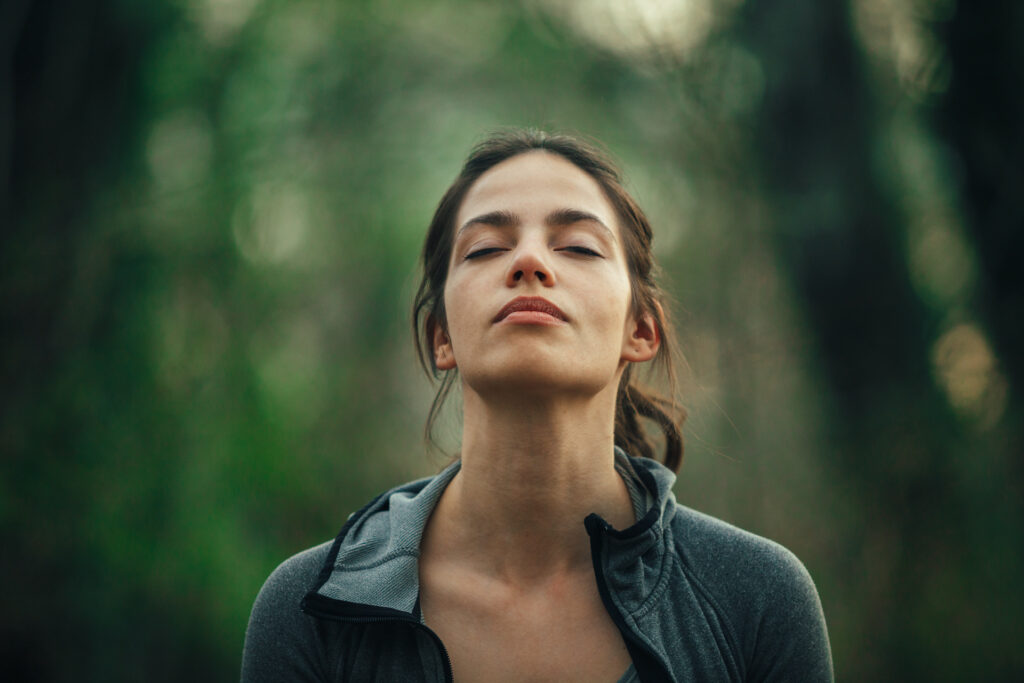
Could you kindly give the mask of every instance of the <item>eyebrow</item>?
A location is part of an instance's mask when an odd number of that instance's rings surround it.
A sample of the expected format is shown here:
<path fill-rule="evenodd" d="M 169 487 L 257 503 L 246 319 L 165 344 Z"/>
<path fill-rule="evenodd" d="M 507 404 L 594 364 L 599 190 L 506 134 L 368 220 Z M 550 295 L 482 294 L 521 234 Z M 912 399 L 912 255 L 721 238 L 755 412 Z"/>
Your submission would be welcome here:
<path fill-rule="evenodd" d="M 570 225 L 580 222 L 594 222 L 607 233 L 607 237 L 615 244 L 616 240 L 614 233 L 608 226 L 594 214 L 580 209 L 563 208 L 554 210 L 547 215 L 544 222 L 550 226 L 561 227 Z M 500 228 L 509 228 L 518 226 L 522 223 L 521 218 L 512 212 L 505 210 L 497 210 L 474 217 L 466 221 L 459 229 L 456 234 L 456 238 L 466 229 L 476 225 L 483 225 Z"/>

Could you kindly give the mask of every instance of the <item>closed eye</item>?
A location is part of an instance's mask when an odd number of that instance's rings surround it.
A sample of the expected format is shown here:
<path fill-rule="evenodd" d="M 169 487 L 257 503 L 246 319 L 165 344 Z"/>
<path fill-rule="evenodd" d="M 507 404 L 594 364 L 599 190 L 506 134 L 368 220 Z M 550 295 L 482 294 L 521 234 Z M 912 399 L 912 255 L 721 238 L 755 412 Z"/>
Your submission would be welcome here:
<path fill-rule="evenodd" d="M 586 247 L 580 246 L 570 246 L 556 250 L 559 251 L 567 251 L 581 255 L 597 257 L 601 257 L 601 254 Z"/>
<path fill-rule="evenodd" d="M 469 253 L 465 257 L 465 259 L 468 260 L 474 259 L 489 255 L 497 252 L 505 250 L 497 247 L 491 247 L 489 248 L 485 248 Z"/>

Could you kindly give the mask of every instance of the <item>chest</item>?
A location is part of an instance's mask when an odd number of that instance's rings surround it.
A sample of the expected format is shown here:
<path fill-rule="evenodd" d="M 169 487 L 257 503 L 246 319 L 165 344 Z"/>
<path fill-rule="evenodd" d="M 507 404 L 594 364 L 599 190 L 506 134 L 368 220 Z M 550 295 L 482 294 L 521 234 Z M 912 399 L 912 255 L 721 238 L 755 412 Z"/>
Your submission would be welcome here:
<path fill-rule="evenodd" d="M 448 651 L 456 683 L 477 683 L 579 681 L 615 683 L 629 667 L 630 659 L 622 637 L 602 603 L 592 576 L 585 576 L 530 592 L 519 591 L 462 577 L 423 581 L 421 585 L 421 608 L 427 625 L 438 634 Z"/>

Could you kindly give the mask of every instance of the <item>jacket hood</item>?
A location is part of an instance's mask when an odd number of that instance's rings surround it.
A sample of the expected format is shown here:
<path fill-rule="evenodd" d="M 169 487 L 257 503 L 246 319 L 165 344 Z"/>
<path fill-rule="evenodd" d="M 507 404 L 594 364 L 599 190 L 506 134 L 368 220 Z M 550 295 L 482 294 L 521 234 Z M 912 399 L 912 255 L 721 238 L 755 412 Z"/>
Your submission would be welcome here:
<path fill-rule="evenodd" d="M 419 547 L 427 521 L 445 488 L 458 473 L 461 462 L 457 461 L 435 476 L 411 482 L 385 492 L 350 517 L 335 540 L 318 580 L 308 596 L 318 602 L 326 599 L 346 603 L 346 607 L 371 607 L 414 614 L 419 591 Z M 671 488 L 676 478 L 673 472 L 654 460 L 629 456 L 616 446 L 614 465 L 626 484 L 633 502 L 637 523 L 618 531 L 594 513 L 581 522 L 590 534 L 596 562 L 599 558 L 609 585 L 626 615 L 642 606 L 664 575 L 664 544 L 676 506 Z"/>

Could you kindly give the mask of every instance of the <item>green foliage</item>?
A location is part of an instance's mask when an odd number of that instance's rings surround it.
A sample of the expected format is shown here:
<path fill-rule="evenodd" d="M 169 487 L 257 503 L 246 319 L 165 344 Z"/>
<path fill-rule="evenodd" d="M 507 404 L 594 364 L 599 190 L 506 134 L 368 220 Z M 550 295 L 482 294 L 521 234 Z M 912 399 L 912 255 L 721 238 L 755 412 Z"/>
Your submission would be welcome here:
<path fill-rule="evenodd" d="M 1018 279 L 987 280 L 993 237 L 957 161 L 969 135 L 940 137 L 932 120 L 948 99 L 943 27 L 968 20 L 952 13 L 918 16 L 898 3 L 851 1 L 849 13 L 797 1 L 657 3 L 486 2 L 169 0 L 152 3 L 36 3 L 9 22 L 15 74 L 2 115 L 13 135 L 0 154 L 7 176 L 0 208 L 9 217 L 0 251 L 5 389 L 1 417 L 0 527 L 5 539 L 4 661 L 25 680 L 230 679 L 236 675 L 248 610 L 264 578 L 286 556 L 332 536 L 349 513 L 382 488 L 437 470 L 420 437 L 432 389 L 415 365 L 408 316 L 418 252 L 432 210 L 472 143 L 499 126 L 536 126 L 593 135 L 619 157 L 656 230 L 656 247 L 690 369 L 682 382 L 689 444 L 677 493 L 682 502 L 783 542 L 805 561 L 820 586 L 840 679 L 1007 679 L 1021 673 L 1019 593 L 1011 588 L 1022 568 L 1019 363 L 1005 316 L 985 316 Z"/>

